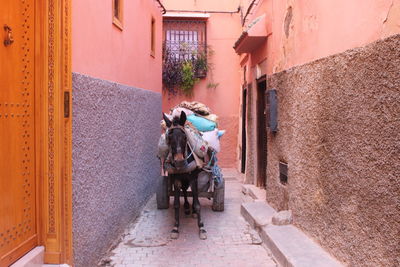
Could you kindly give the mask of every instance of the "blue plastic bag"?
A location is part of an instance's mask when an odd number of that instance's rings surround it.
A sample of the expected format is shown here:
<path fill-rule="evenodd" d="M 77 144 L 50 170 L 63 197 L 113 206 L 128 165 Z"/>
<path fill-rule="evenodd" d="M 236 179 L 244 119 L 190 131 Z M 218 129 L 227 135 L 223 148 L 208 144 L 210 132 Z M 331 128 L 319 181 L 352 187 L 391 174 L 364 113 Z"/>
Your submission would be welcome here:
<path fill-rule="evenodd" d="M 192 114 L 187 117 L 187 120 L 191 122 L 196 128 L 198 130 L 203 132 L 212 131 L 216 128 L 216 123 L 214 122 L 199 116 Z"/>

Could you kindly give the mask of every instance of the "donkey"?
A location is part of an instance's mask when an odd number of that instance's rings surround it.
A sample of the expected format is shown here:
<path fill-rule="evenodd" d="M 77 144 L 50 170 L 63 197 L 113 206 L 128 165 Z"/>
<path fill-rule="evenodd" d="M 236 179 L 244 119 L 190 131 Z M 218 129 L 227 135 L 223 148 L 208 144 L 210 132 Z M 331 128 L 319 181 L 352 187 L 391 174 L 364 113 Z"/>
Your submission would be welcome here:
<path fill-rule="evenodd" d="M 199 229 L 199 237 L 203 240 L 207 238 L 206 231 L 203 223 L 201 219 L 201 210 L 198 192 L 198 182 L 197 184 L 198 175 L 201 170 L 197 167 L 191 171 L 187 168 L 188 164 L 189 163 L 195 160 L 193 154 L 188 144 L 188 139 L 184 127 L 186 120 L 186 114 L 182 110 L 180 117 L 174 117 L 172 121 L 163 113 L 164 120 L 168 129 L 166 136 L 166 140 L 171 154 L 171 166 L 176 170 L 176 174 L 169 174 L 169 178 L 174 187 L 174 198 L 175 220 L 175 224 L 171 232 L 171 238 L 176 240 L 179 236 L 179 220 L 180 198 L 180 192 L 182 188 L 184 199 L 184 211 L 186 215 L 190 215 L 190 206 L 187 197 L 187 190 L 190 185 L 193 196 L 193 203 L 192 207 L 193 215 L 197 215 L 197 221 Z"/>

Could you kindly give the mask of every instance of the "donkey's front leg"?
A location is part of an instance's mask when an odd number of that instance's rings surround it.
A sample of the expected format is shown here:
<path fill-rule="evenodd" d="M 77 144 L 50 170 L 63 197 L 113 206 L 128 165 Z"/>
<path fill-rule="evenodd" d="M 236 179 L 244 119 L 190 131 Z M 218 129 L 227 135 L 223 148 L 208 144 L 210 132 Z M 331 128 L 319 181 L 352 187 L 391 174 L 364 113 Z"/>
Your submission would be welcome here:
<path fill-rule="evenodd" d="M 187 196 L 187 190 L 188 188 L 184 186 L 182 188 L 184 199 L 184 211 L 185 215 L 190 215 L 190 207 Z"/>
<path fill-rule="evenodd" d="M 174 200 L 175 218 L 175 223 L 174 227 L 171 232 L 171 235 L 170 235 L 172 239 L 177 239 L 179 236 L 179 217 L 180 199 L 181 182 L 180 180 L 175 178 L 174 181 Z"/>
<path fill-rule="evenodd" d="M 201 219 L 201 208 L 198 193 L 198 186 L 197 179 L 194 179 L 191 184 L 191 187 L 193 195 L 193 206 L 195 213 L 196 211 L 197 216 L 199 231 L 199 236 L 201 240 L 207 239 L 207 233 L 204 227 L 204 225 Z"/>

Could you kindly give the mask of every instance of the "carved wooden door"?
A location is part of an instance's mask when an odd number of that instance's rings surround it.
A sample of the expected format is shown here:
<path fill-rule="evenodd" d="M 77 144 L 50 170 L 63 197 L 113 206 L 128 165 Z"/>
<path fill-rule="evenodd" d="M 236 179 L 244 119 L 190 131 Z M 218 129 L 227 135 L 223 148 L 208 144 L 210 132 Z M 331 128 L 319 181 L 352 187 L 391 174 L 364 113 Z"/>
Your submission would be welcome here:
<path fill-rule="evenodd" d="M 35 141 L 35 92 L 34 87 L 35 67 L 35 0 L 10 0 L 1 2 L 0 15 L 0 115 L 0 266 L 7 266 L 15 261 L 37 245 L 36 208 Z"/>

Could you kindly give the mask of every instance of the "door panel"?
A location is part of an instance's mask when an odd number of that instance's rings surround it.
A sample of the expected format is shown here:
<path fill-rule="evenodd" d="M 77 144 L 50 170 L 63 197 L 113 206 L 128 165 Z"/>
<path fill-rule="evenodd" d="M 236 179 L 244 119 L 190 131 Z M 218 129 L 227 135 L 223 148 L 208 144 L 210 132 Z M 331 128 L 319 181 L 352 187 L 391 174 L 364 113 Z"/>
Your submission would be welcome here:
<path fill-rule="evenodd" d="M 35 0 L 19 0 L 17 1 L 2 1 L 0 12 L 0 111 L 0 266 L 6 266 L 18 259 L 37 244 L 36 221 L 35 144 L 35 135 L 34 101 L 35 95 L 34 84 L 34 38 Z M 14 42 L 6 46 L 3 41 L 9 37 Z M 6 24 L 10 29 L 3 28 Z"/>
<path fill-rule="evenodd" d="M 267 158 L 267 144 L 266 125 L 265 100 L 266 82 L 265 78 L 257 82 L 257 98 L 256 102 L 257 110 L 257 141 L 258 145 L 257 146 L 257 186 L 262 187 L 266 187 L 266 182 L 267 176 L 266 178 Z"/>
<path fill-rule="evenodd" d="M 241 161 L 241 173 L 245 173 L 246 167 L 246 152 L 247 154 L 246 147 L 247 143 L 246 138 L 246 132 L 247 124 L 246 120 L 247 112 L 247 88 L 244 88 L 242 94 L 242 142 Z"/>

